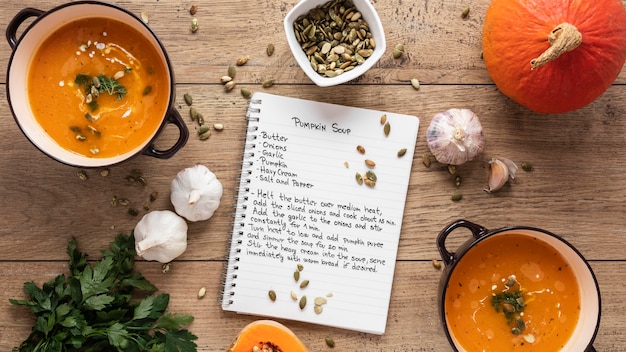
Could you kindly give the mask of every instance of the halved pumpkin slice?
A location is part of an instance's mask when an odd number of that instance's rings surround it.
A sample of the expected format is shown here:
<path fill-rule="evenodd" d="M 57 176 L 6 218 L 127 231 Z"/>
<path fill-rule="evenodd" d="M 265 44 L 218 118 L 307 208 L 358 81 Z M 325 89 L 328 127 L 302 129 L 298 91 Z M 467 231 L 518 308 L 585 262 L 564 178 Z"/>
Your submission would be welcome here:
<path fill-rule="evenodd" d="M 233 341 L 227 352 L 245 352 L 262 351 L 285 352 L 308 352 L 308 349 L 291 330 L 282 324 L 272 320 L 257 320 L 245 326 Z"/>

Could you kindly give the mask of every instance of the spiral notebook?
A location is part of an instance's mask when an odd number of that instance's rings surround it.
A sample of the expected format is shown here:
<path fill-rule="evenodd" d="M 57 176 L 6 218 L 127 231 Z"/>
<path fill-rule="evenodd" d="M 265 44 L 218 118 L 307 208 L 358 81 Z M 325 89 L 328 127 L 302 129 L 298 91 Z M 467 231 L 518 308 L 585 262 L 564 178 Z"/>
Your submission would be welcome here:
<path fill-rule="evenodd" d="M 231 243 L 227 263 L 221 304 L 224 310 L 255 315 L 308 322 L 376 334 L 383 334 L 385 330 L 399 240 L 419 121 L 416 116 L 318 102 L 256 92 L 250 100 L 247 114 L 248 126 Z"/>

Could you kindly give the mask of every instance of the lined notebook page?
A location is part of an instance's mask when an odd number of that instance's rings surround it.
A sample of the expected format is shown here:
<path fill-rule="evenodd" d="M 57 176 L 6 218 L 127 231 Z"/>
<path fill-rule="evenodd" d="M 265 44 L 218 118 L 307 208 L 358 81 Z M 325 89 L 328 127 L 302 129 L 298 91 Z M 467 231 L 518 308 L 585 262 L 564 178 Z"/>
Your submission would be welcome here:
<path fill-rule="evenodd" d="M 385 330 L 401 226 L 419 123 L 418 117 L 304 100 L 255 92 L 250 102 L 248 117 L 248 132 L 244 154 L 241 180 L 222 301 L 223 309 L 242 313 L 309 322 L 382 335 Z M 367 171 L 375 173 L 376 181 L 374 187 L 357 183 L 356 172 L 364 177 Z M 384 114 L 389 125 L 389 134 L 385 134 L 381 118 Z M 321 308 L 315 308 L 316 298 L 323 298 Z M 365 159 L 373 160 L 375 167 L 366 166 Z M 269 291 L 275 292 L 276 300 L 269 299 Z M 366 150 L 362 155 L 356 148 L 360 145 Z M 293 273 L 301 268 L 297 282 Z M 304 307 L 300 305 L 303 295 L 307 298 Z M 398 156 L 400 149 L 406 149 L 406 155 Z M 300 287 L 307 279 L 308 285 Z"/>

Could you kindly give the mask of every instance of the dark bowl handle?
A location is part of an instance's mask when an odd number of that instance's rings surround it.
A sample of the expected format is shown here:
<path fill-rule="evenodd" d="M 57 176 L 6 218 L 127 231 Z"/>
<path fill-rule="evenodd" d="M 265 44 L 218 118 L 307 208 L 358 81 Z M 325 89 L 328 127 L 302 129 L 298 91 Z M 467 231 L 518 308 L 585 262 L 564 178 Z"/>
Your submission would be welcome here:
<path fill-rule="evenodd" d="M 481 226 L 466 220 L 457 220 L 447 226 L 441 231 L 437 237 L 437 246 L 440 253 L 441 257 L 447 267 L 452 264 L 456 261 L 456 256 L 455 252 L 451 252 L 446 249 L 445 242 L 449 234 L 456 229 L 460 227 L 466 228 L 470 230 L 474 238 L 478 239 L 488 233 L 487 229 Z"/>
<path fill-rule="evenodd" d="M 11 48 L 14 49 L 17 44 L 17 31 L 21 24 L 27 19 L 31 17 L 38 17 L 45 13 L 43 11 L 32 8 L 25 8 L 18 12 L 15 16 L 10 22 L 6 30 L 6 38 Z"/>
<path fill-rule="evenodd" d="M 162 159 L 166 159 L 171 157 L 177 153 L 186 143 L 189 137 L 189 132 L 185 123 L 179 113 L 176 109 L 171 109 L 167 116 L 167 123 L 172 123 L 178 128 L 179 132 L 179 137 L 175 144 L 170 148 L 166 150 L 159 150 L 154 147 L 154 144 L 150 144 L 150 145 L 144 152 L 143 154 Z"/>
<path fill-rule="evenodd" d="M 591 346 L 585 351 L 588 352 L 596 352 L 596 349 L 592 346 Z"/>

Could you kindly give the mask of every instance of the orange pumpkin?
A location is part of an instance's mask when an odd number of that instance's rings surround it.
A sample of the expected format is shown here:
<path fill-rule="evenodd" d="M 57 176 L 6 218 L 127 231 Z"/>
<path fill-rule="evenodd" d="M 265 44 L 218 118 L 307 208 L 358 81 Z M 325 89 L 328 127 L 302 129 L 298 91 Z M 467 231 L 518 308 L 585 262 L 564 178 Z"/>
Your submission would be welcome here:
<path fill-rule="evenodd" d="M 624 66 L 626 58 L 626 11 L 621 0 L 492 0 L 487 10 L 482 34 L 483 56 L 486 67 L 495 84 L 502 93 L 524 106 L 539 113 L 562 113 L 578 109 L 591 103 L 606 91 L 616 78 Z"/>
<path fill-rule="evenodd" d="M 308 349 L 289 328 L 273 320 L 257 320 L 245 326 L 233 341 L 227 352 L 252 352 L 255 346 L 264 351 L 263 346 L 266 345 L 272 348 L 276 352 L 308 352 Z"/>

